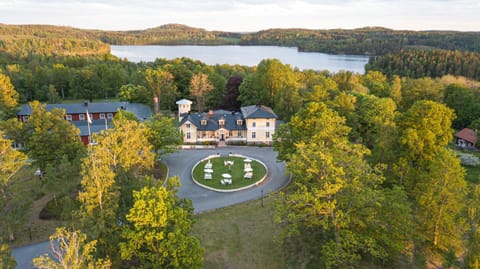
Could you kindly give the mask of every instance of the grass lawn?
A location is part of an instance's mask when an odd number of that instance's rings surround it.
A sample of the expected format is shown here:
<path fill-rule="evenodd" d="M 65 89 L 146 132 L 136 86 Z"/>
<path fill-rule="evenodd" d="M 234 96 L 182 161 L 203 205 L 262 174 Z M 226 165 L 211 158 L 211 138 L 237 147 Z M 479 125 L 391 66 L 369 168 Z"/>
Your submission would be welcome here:
<path fill-rule="evenodd" d="M 193 227 L 193 235 L 200 239 L 202 245 L 205 249 L 205 255 L 204 268 L 248 268 L 252 269 L 259 268 L 284 268 L 284 261 L 281 247 L 275 240 L 279 231 L 278 226 L 274 224 L 273 218 L 274 208 L 274 200 L 270 195 L 264 199 L 265 206 L 261 208 L 261 200 L 252 201 L 200 214 L 195 216 L 196 221 Z"/>
<path fill-rule="evenodd" d="M 266 173 L 266 168 L 260 163 L 254 160 L 250 163 L 253 170 L 253 177 L 250 179 L 244 179 L 244 158 L 240 157 L 219 157 L 210 159 L 213 166 L 213 170 L 212 179 L 204 180 L 204 167 L 207 162 L 206 160 L 200 163 L 194 168 L 193 173 L 194 178 L 200 183 L 213 188 L 220 189 L 234 189 L 250 185 L 258 181 L 263 178 Z M 232 177 L 232 184 L 222 185 L 220 182 L 224 173 L 229 173 Z M 224 165 L 224 161 L 232 161 L 234 162 L 229 171 L 229 167 Z"/>

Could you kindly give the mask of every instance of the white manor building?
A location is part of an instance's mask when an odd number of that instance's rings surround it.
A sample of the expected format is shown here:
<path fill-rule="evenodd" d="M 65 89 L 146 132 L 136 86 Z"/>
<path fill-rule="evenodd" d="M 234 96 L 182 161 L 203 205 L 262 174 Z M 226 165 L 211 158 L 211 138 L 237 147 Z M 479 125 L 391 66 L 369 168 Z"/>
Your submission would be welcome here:
<path fill-rule="evenodd" d="M 175 102 L 178 106 L 179 116 L 179 127 L 183 134 L 183 139 L 185 143 L 217 142 L 222 141 L 229 143 L 264 144 L 271 144 L 273 135 L 278 125 L 278 118 L 271 108 L 259 105 L 254 105 L 242 107 L 240 112 L 236 112 L 224 110 L 217 110 L 206 113 L 191 112 L 191 101 L 184 99 Z"/>

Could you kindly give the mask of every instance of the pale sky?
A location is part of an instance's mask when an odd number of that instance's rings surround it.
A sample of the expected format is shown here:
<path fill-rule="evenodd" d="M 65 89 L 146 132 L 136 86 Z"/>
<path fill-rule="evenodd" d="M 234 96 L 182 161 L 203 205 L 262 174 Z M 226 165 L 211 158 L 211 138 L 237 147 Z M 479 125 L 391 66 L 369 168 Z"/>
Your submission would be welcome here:
<path fill-rule="evenodd" d="M 136 1 L 122 0 L 0 0 L 0 23 L 13 24 L 44 24 L 68 26 L 87 29 L 118 30 L 134 30 L 150 28 L 169 23 L 179 23 L 211 30 L 217 30 L 241 32 L 255 31 L 273 28 L 348 29 L 370 26 L 380 26 L 396 29 L 419 30 L 447 30 L 480 31 L 480 0 L 282 0 L 140 0 Z"/>

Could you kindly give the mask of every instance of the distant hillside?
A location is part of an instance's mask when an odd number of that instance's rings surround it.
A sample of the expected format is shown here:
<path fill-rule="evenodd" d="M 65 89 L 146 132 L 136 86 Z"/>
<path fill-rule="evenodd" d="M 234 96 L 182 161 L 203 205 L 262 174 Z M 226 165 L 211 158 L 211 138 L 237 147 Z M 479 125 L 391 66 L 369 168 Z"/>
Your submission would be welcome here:
<path fill-rule="evenodd" d="M 45 55 L 98 55 L 107 54 L 111 51 L 109 45 L 97 38 L 94 31 L 89 31 L 77 29 L 69 27 L 64 27 L 44 25 L 10 25 L 0 24 L 0 53 L 5 53 L 17 58 L 25 58 L 32 54 Z"/>
<path fill-rule="evenodd" d="M 0 24 L 0 52 L 6 52 L 17 55 L 22 55 L 30 53 L 39 54 L 58 54 L 62 55 L 79 54 L 101 54 L 108 53 L 110 47 L 106 44 L 117 45 L 217 45 L 271 45 L 296 47 L 301 51 L 322 52 L 340 54 L 354 54 L 381 55 L 397 52 L 406 48 L 436 48 L 441 49 L 480 52 L 480 32 L 430 31 L 400 31 L 379 27 L 368 27 L 351 30 L 336 29 L 330 30 L 284 29 L 272 29 L 251 33 L 237 33 L 217 31 L 210 31 L 179 24 L 168 24 L 146 30 L 124 31 L 83 30 L 74 28 L 43 25 L 10 25 Z"/>

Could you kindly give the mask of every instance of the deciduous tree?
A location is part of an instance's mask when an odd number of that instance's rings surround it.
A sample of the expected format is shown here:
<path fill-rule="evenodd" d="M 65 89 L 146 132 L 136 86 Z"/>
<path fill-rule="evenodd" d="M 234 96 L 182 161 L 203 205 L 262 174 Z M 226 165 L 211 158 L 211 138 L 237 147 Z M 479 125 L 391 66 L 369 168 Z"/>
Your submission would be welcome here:
<path fill-rule="evenodd" d="M 122 233 L 124 240 L 120 245 L 122 259 L 130 262 L 132 266 L 137 266 L 143 268 L 202 268 L 203 251 L 200 247 L 199 240 L 189 235 L 192 225 L 193 210 L 189 202 L 178 197 L 176 193 L 176 189 L 179 185 L 179 178 L 173 178 L 169 180 L 168 187 L 145 187 L 138 191 L 133 191 L 134 203 L 127 216 L 128 224 L 124 226 Z"/>
<path fill-rule="evenodd" d="M 9 77 L 7 75 L 0 73 L 0 119 L 6 119 L 10 118 L 16 114 L 14 110 L 18 104 L 19 94 L 15 91 L 14 87 L 11 82 Z"/>
<path fill-rule="evenodd" d="M 55 234 L 50 237 L 50 244 L 53 258 L 48 254 L 33 259 L 33 263 L 36 268 L 43 269 L 106 269 L 111 268 L 111 263 L 109 259 L 97 259 L 94 257 L 96 245 L 96 241 L 95 240 L 87 242 L 87 236 L 80 231 L 67 231 L 66 228 L 62 227 L 56 230 Z"/>
<path fill-rule="evenodd" d="M 206 97 L 209 92 L 213 89 L 213 86 L 208 79 L 208 75 L 201 73 L 197 73 L 199 74 L 194 74 L 191 79 L 190 86 L 190 94 L 194 97 L 196 101 L 197 111 L 202 112 L 205 110 Z"/>

